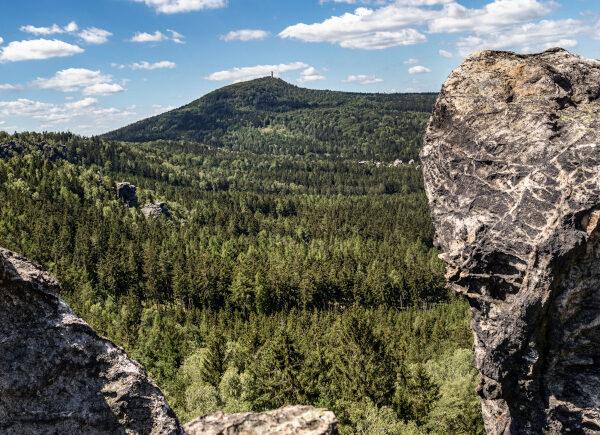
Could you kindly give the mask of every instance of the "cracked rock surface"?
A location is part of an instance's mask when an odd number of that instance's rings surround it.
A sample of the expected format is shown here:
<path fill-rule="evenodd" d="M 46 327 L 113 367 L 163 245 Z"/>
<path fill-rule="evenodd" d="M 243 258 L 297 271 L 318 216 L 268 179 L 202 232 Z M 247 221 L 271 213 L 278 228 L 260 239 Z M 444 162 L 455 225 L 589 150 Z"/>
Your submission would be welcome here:
<path fill-rule="evenodd" d="M 184 426 L 187 435 L 220 435 L 225 434 L 230 435 L 237 434 L 252 435 L 277 434 L 328 435 L 337 435 L 338 422 L 333 412 L 308 406 L 288 406 L 277 410 L 258 413 L 225 414 L 220 412 L 203 416 L 192 421 Z"/>
<path fill-rule="evenodd" d="M 183 430 L 159 389 L 138 363 L 128 358 L 123 349 L 95 333 L 89 325 L 75 315 L 58 294 L 59 285 L 56 279 L 28 260 L 13 252 L 0 248 L 0 434 L 183 434 Z"/>
<path fill-rule="evenodd" d="M 557 48 L 537 55 L 519 55 L 507 52 L 481 51 L 467 58 L 446 80 L 430 119 L 421 156 L 426 189 L 436 231 L 436 243 L 443 251 L 449 285 L 457 292 L 466 295 L 471 306 L 475 365 L 482 375 L 479 389 L 486 429 L 489 434 L 600 433 L 600 197 L 600 62 L 579 57 Z"/>

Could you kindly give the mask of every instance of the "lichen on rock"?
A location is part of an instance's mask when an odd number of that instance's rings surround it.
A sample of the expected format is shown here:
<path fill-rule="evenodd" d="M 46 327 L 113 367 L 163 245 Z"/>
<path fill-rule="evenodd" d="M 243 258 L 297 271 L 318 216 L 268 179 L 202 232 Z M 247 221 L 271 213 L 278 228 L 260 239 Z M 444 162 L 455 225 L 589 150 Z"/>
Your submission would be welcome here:
<path fill-rule="evenodd" d="M 466 295 L 471 305 L 475 365 L 481 372 L 480 392 L 486 428 L 489 434 L 590 433 L 600 432 L 600 233 L 597 227 L 600 205 L 600 62 L 579 57 L 558 48 L 535 55 L 519 55 L 508 52 L 481 51 L 467 58 L 446 80 L 430 118 L 421 157 L 426 188 L 436 232 L 436 243 L 443 251 L 449 285 L 457 292 Z"/>

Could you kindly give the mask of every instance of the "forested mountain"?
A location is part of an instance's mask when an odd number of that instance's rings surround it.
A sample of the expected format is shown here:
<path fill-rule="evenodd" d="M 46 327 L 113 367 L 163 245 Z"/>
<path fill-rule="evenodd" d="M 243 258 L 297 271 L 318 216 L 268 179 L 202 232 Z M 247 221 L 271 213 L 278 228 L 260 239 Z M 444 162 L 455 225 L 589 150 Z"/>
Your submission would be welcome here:
<path fill-rule="evenodd" d="M 270 410 L 286 404 L 309 404 L 332 409 L 340 420 L 342 434 L 370 434 L 481 433 L 482 429 L 472 358 L 467 304 L 447 294 L 443 265 L 432 243 L 433 232 L 419 168 L 410 164 L 391 165 L 394 144 L 382 149 L 389 162 L 360 164 L 355 158 L 329 154 L 325 147 L 312 154 L 239 150 L 188 141 L 117 142 L 68 134 L 0 133 L 0 246 L 19 252 L 45 266 L 63 285 L 62 294 L 75 312 L 141 362 L 161 388 L 183 422 L 216 409 L 232 412 Z M 138 207 L 129 207 L 115 194 L 118 181 L 136 184 L 139 205 L 164 200 L 171 214 L 155 219 L 145 217 Z"/>
<path fill-rule="evenodd" d="M 139 142 L 158 140 L 183 140 L 226 149 L 258 153 L 299 155 L 326 154 L 338 157 L 380 159 L 416 159 L 425 126 L 437 94 L 374 94 L 313 90 L 293 86 L 280 79 L 268 77 L 235 84 L 216 90 L 185 106 L 105 134 L 102 138 Z"/>

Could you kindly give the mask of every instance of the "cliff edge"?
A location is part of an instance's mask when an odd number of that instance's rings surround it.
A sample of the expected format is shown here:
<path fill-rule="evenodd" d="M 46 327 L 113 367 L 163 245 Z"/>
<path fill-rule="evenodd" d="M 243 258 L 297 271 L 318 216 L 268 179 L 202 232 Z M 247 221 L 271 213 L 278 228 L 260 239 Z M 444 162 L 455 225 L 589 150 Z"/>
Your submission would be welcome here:
<path fill-rule="evenodd" d="M 475 365 L 482 374 L 479 389 L 488 434 L 600 433 L 600 233 L 597 226 L 600 216 L 600 62 L 573 55 L 561 49 L 552 49 L 540 54 L 522 55 L 507 52 L 481 51 L 467 58 L 446 80 L 430 118 L 421 157 L 426 188 L 436 232 L 436 243 L 443 251 L 449 285 L 457 292 L 466 295 L 471 305 Z"/>

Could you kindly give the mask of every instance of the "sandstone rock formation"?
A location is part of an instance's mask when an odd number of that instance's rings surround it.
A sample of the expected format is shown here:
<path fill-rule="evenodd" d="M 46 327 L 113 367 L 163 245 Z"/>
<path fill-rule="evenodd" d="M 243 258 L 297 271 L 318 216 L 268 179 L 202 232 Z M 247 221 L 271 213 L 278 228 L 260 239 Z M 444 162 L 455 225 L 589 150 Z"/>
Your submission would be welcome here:
<path fill-rule="evenodd" d="M 260 413 L 244 413 L 227 415 L 220 412 L 203 416 L 185 425 L 185 430 L 188 435 L 220 435 L 225 434 L 229 435 L 240 434 L 255 435 L 278 434 L 330 435 L 337 434 L 338 421 L 333 413 L 324 409 L 318 409 L 308 406 L 288 406 L 277 410 Z"/>
<path fill-rule="evenodd" d="M 129 359 L 123 350 L 104 338 L 97 335 L 91 327 L 75 315 L 58 294 L 59 286 L 56 279 L 18 254 L 0 248 L 0 434 L 104 434 L 108 433 L 131 434 L 184 434 L 161 392 L 139 364 Z"/>
<path fill-rule="evenodd" d="M 489 434 L 600 433 L 600 231 L 597 224 L 600 218 L 600 62 L 576 56 L 557 48 L 533 55 L 485 51 L 470 56 L 449 76 L 441 91 L 429 123 L 421 158 L 428 197 L 437 234 L 436 241 L 447 264 L 447 279 L 454 290 L 467 296 L 470 303 L 474 336 L 474 363 L 481 373 L 480 387 L 485 425 Z"/>
<path fill-rule="evenodd" d="M 138 199 L 136 193 L 136 186 L 128 182 L 119 182 L 116 187 L 117 191 L 117 197 L 122 200 L 126 203 L 128 207 L 137 207 L 138 203 Z"/>
<path fill-rule="evenodd" d="M 157 203 L 146 204 L 141 210 L 142 214 L 146 217 L 150 217 L 156 219 L 162 216 L 169 217 L 170 215 L 169 210 L 165 202 L 155 202 Z"/>

